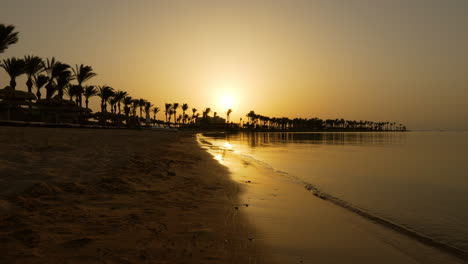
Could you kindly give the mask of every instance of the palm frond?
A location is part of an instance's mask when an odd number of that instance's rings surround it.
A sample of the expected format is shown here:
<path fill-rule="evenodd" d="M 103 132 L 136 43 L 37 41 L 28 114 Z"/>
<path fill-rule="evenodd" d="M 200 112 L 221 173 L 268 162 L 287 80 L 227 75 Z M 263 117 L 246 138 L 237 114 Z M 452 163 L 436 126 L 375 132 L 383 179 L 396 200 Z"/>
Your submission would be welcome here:
<path fill-rule="evenodd" d="M 28 76 L 29 78 L 44 71 L 43 65 L 43 61 L 40 57 L 36 56 L 29 55 L 24 57 L 24 71 Z"/>
<path fill-rule="evenodd" d="M 82 64 L 80 66 L 76 65 L 75 64 L 75 69 L 74 67 L 73 72 L 78 83 L 80 85 L 90 79 L 96 76 L 97 76 L 97 74 L 93 72 L 93 70 L 91 66 L 86 66 Z"/>
<path fill-rule="evenodd" d="M 0 65 L 7 73 L 11 78 L 14 78 L 24 73 L 24 60 L 15 58 L 16 57 L 11 57 L 13 58 L 4 59 L 2 63 Z"/>
<path fill-rule="evenodd" d="M 0 24 L 0 53 L 3 53 L 8 47 L 9 46 L 18 42 L 18 32 L 14 32 L 15 27 L 12 25 L 8 25 Z"/>

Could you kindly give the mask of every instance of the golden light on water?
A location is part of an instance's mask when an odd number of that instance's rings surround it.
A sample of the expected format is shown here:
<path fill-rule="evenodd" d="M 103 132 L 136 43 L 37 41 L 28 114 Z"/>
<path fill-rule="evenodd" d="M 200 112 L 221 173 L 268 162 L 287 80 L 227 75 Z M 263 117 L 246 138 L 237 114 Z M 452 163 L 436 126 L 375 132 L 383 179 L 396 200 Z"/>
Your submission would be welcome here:
<path fill-rule="evenodd" d="M 227 150 L 232 150 L 232 146 L 229 142 L 225 142 L 223 145 L 223 147 Z"/>
<path fill-rule="evenodd" d="M 216 154 L 214 157 L 214 159 L 218 161 L 220 164 L 224 164 L 224 158 L 222 154 Z"/>

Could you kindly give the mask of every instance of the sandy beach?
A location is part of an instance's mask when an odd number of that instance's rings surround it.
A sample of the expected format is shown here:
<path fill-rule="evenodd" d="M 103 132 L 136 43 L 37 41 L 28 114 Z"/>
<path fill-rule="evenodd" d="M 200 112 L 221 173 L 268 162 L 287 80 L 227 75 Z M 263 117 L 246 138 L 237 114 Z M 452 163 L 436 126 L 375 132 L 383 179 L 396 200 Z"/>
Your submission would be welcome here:
<path fill-rule="evenodd" d="M 122 130 L 67 129 L 14 127 L 0 127 L 0 253 L 0 263 L 262 263 L 258 257 L 261 253 L 259 247 L 249 239 L 252 235 L 252 229 L 234 207 L 238 204 L 239 185 L 230 180 L 227 169 L 220 166 L 202 149 L 198 147 L 193 135 L 188 133 Z"/>
<path fill-rule="evenodd" d="M 0 127 L 0 253 L 0 263 L 414 263 L 463 263 L 462 260 L 383 227 L 313 195 L 304 188 L 283 179 L 265 169 L 239 159 L 226 152 L 210 154 L 198 145 L 195 134 L 187 132 L 166 132 L 156 131 L 7 127 Z"/>

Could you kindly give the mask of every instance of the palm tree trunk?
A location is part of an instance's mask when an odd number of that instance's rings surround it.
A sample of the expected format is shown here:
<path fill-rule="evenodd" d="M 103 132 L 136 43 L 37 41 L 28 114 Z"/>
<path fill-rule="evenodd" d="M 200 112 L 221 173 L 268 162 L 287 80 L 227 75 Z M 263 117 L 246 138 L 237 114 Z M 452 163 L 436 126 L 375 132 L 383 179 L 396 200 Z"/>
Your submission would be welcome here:
<path fill-rule="evenodd" d="M 26 84 L 28 88 L 28 93 L 32 93 L 32 87 L 33 85 L 31 77 L 29 77 Z M 28 104 L 29 112 L 29 116 L 31 119 L 32 115 L 32 99 L 29 99 L 29 106 Z"/>
<path fill-rule="evenodd" d="M 14 91 L 16 86 L 16 81 L 14 77 L 11 77 L 10 82 L 10 86 Z"/>

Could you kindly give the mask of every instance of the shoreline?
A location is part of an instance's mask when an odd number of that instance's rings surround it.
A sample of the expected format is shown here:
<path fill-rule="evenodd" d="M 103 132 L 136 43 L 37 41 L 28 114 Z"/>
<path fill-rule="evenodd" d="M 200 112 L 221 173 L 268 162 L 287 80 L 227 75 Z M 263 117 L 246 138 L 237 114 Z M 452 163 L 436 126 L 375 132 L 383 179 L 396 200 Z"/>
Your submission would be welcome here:
<path fill-rule="evenodd" d="M 206 151 L 199 147 L 193 137 L 195 133 L 150 131 L 13 127 L 0 127 L 0 141 L 2 148 L 0 155 L 0 185 L 5 187 L 0 190 L 0 251 L 5 253 L 0 256 L 0 262 L 43 263 L 100 263 L 104 261 L 112 263 L 267 263 L 261 247 L 248 239 L 256 232 L 245 217 L 235 209 L 242 187 L 231 179 L 226 168 L 217 164 Z"/>
<path fill-rule="evenodd" d="M 225 150 L 205 145 L 209 152 L 232 171 L 234 180 L 245 186 L 246 192 L 240 195 L 242 200 L 250 205 L 244 209 L 250 220 L 262 235 L 260 239 L 265 242 L 267 250 L 275 253 L 275 260 L 280 260 L 279 263 L 289 263 L 300 260 L 306 263 L 319 260 L 324 263 L 431 263 L 466 263 L 463 255 L 457 255 L 421 241 L 413 237 L 366 218 L 334 203 L 316 196 L 304 186 L 285 180 L 279 175 L 261 165 Z M 281 231 L 285 226 L 289 230 Z M 321 219 L 316 219 L 319 214 Z"/>

